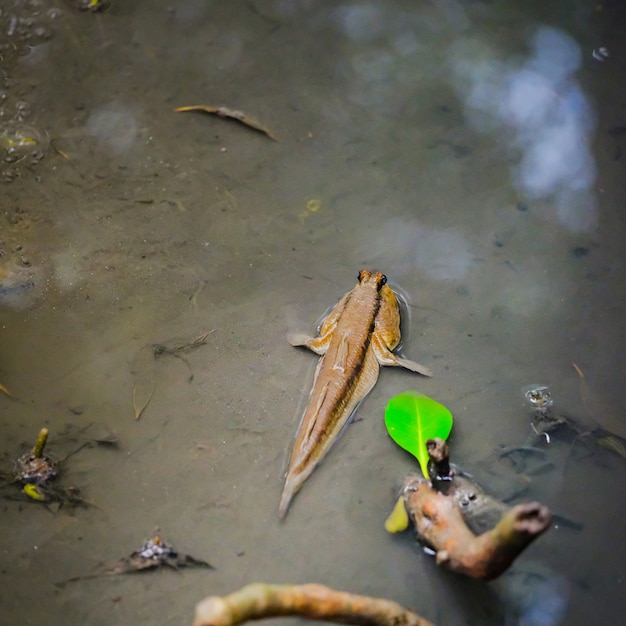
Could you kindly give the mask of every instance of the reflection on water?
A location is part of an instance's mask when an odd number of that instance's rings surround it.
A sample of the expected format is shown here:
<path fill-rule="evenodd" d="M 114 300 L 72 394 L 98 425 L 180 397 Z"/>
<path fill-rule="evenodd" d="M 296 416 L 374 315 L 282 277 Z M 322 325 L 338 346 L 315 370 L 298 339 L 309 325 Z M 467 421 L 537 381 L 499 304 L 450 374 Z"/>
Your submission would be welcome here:
<path fill-rule="evenodd" d="M 595 128 L 595 119 L 589 102 L 575 76 L 581 65 L 581 50 L 577 43 L 564 31 L 544 26 L 537 28 L 530 41 L 530 56 L 522 62 L 518 58 L 508 61 L 479 40 L 460 40 L 451 48 L 451 62 L 456 83 L 465 100 L 469 117 L 480 130 L 491 130 L 505 136 L 511 131 L 511 148 L 521 154 L 514 170 L 515 185 L 527 198 L 552 198 L 559 221 L 567 228 L 574 231 L 590 231 L 597 225 L 596 202 L 592 187 L 596 178 L 596 166 L 589 147 Z"/>
<path fill-rule="evenodd" d="M 544 445 L 541 467 L 516 467 L 498 451 L 521 445 L 532 432 L 519 390 L 538 380 L 553 390 L 560 412 L 618 435 L 623 431 L 624 261 L 624 114 L 620 99 L 625 65 L 617 26 L 624 17 L 624 3 L 521 3 L 372 1 L 112 2 L 107 12 L 82 12 L 73 1 L 9 0 L 0 12 L 0 381 L 15 397 L 0 393 L 1 458 L 16 459 L 44 424 L 51 430 L 51 452 L 67 426 L 109 428 L 120 440 L 120 451 L 87 450 L 73 458 L 64 477 L 99 507 L 73 513 L 1 501 L 0 604 L 11 623 L 178 624 L 189 621 L 193 604 L 208 593 L 227 593 L 250 581 L 317 582 L 400 601 L 440 624 L 526 625 L 615 623 L 621 613 L 623 506 L 620 498 L 624 459 L 590 441 L 584 432 Z M 397 487 L 415 463 L 389 443 L 381 418 L 387 399 L 417 384 L 410 375 L 384 373 L 331 456 L 319 468 L 285 524 L 276 515 L 285 458 L 310 384 L 312 360 L 289 346 L 284 335 L 295 328 L 313 330 L 318 312 L 332 306 L 363 267 L 382 270 L 407 298 L 403 350 L 435 372 L 417 388 L 451 408 L 455 416 L 454 458 L 488 490 L 507 501 L 542 500 L 563 521 L 540 538 L 505 577 L 487 586 L 445 574 L 407 536 L 390 538 L 382 528 Z M 157 525 L 184 552 L 204 554 L 217 571 L 89 580 L 56 590 L 53 584 L 115 559 Z M 225 106 L 264 121 L 279 142 L 216 116 L 175 114 L 175 106 Z M 202 350 L 156 362 L 146 347 L 197 336 L 211 331 Z M 149 401 L 136 420 L 132 381 L 148 378 Z"/>
<path fill-rule="evenodd" d="M 551 626 L 561 623 L 566 613 L 569 595 L 567 582 L 564 578 L 556 577 L 539 584 L 533 591 L 527 604 L 522 611 L 518 622 L 520 626 Z"/>
<path fill-rule="evenodd" d="M 95 137 L 115 154 L 121 154 L 127 152 L 135 143 L 137 139 L 138 122 L 133 112 L 119 102 L 107 104 L 91 112 L 86 122 L 86 132 Z"/>

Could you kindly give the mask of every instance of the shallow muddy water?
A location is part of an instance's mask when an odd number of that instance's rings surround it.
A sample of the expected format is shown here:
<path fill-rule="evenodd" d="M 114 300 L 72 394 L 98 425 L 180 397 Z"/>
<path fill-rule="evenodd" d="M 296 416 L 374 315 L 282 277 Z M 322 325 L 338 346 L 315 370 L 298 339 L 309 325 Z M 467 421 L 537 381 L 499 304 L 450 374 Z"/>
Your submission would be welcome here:
<path fill-rule="evenodd" d="M 2 50 L 0 228 L 0 382 L 14 397 L 0 393 L 0 452 L 5 468 L 32 444 L 41 426 L 50 428 L 49 453 L 61 459 L 90 435 L 115 434 L 119 447 L 87 447 L 68 459 L 60 482 L 77 487 L 98 508 L 49 510 L 38 503 L 1 500 L 0 621 L 4 624 L 191 624 L 195 603 L 208 594 L 226 594 L 249 582 L 313 582 L 399 601 L 440 625 L 617 624 L 624 612 L 624 458 L 590 440 L 552 439 L 538 468 L 515 465 L 500 449 L 524 444 L 532 429 L 521 389 L 534 383 L 550 386 L 557 409 L 587 428 L 625 436 L 624 360 L 626 303 L 624 272 L 626 122 L 624 2 L 316 2 L 305 0 L 139 2 L 115 0 L 105 12 L 81 12 L 73 2 L 3 0 L 0 18 Z M 440 571 L 409 534 L 391 536 L 382 527 L 404 476 L 418 464 L 388 439 L 382 418 L 388 399 L 414 388 L 448 406 L 456 417 L 451 442 L 454 459 L 494 495 L 519 501 L 539 499 L 563 520 L 528 549 L 505 577 L 486 585 Z M 354 285 L 360 268 L 382 270 L 410 304 L 404 322 L 403 353 L 434 370 L 432 380 L 388 367 L 337 444 L 296 497 L 284 523 L 276 518 L 286 461 L 318 357 L 286 343 L 288 331 L 313 332 L 321 314 Z M 79 581 L 60 587 L 54 584 L 131 553 L 157 526 L 177 549 L 210 562 L 216 570 L 166 571 Z M 197 112 L 174 113 L 175 106 L 225 106 L 256 119 L 276 136 L 276 141 L 235 121 Z M 173 354 L 157 349 L 184 345 L 206 332 L 206 344 Z M 584 390 L 573 362 L 586 374 Z"/>

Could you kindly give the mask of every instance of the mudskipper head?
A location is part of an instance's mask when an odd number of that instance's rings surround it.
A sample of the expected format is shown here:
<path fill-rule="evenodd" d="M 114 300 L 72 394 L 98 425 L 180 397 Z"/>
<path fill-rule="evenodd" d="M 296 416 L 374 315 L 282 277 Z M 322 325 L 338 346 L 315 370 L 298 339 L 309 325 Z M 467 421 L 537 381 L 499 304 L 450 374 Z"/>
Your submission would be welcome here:
<path fill-rule="evenodd" d="M 378 291 L 386 284 L 387 280 L 386 276 L 379 272 L 373 272 L 369 270 L 364 269 L 360 271 L 358 276 L 359 284 L 363 285 L 368 284 L 374 285 Z"/>

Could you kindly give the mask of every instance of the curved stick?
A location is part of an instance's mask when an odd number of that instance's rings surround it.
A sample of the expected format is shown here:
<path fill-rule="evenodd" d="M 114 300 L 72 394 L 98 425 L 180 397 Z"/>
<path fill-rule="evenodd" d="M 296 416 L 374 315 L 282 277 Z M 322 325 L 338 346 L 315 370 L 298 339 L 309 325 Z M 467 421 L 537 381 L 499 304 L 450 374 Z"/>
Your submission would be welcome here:
<path fill-rule="evenodd" d="M 193 626 L 235 626 L 247 621 L 282 616 L 299 616 L 311 619 L 369 626 L 433 626 L 433 624 L 392 601 L 336 591 L 318 584 L 293 585 L 278 585 L 253 583 L 225 597 L 211 596 L 197 604 Z"/>

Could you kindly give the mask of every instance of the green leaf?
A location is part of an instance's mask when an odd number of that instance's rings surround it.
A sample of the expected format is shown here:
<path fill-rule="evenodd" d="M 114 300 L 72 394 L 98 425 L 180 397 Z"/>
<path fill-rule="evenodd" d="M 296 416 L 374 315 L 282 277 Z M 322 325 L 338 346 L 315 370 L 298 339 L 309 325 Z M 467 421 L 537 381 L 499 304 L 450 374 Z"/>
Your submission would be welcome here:
<path fill-rule="evenodd" d="M 401 447 L 418 458 L 424 476 L 428 478 L 427 466 L 429 461 L 426 446 L 426 440 L 433 438 L 440 438 L 446 440 L 450 433 L 453 422 L 452 414 L 447 408 L 434 400 L 416 391 L 407 391 L 392 398 L 387 405 L 385 413 L 385 424 L 392 439 Z"/>

